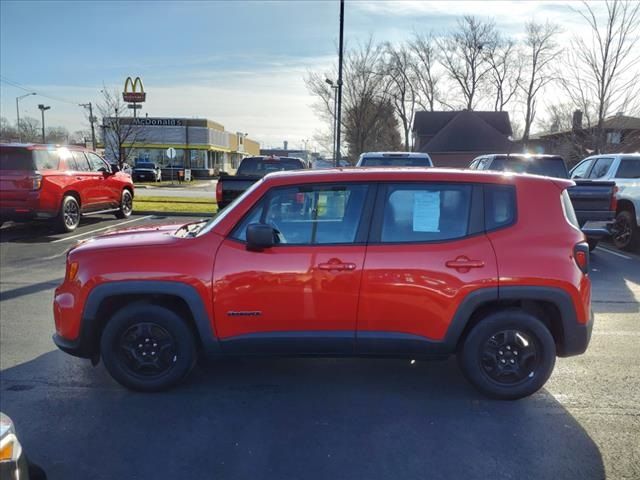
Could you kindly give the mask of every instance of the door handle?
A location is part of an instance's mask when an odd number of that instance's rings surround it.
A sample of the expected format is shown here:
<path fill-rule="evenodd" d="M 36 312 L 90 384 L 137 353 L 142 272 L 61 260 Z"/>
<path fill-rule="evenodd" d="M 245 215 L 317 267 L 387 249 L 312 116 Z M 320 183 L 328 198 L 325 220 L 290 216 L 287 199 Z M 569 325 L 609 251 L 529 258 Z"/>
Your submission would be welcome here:
<path fill-rule="evenodd" d="M 322 263 L 318 265 L 318 269 L 322 270 L 331 271 L 351 271 L 356 269 L 356 265 L 353 263 L 344 263 L 337 261 L 330 261 L 326 263 Z"/>
<path fill-rule="evenodd" d="M 459 256 L 454 260 L 450 260 L 445 262 L 446 267 L 451 268 L 457 269 L 461 270 L 465 272 L 472 268 L 481 268 L 485 266 L 485 262 L 478 260 L 472 260 L 465 256 Z"/>

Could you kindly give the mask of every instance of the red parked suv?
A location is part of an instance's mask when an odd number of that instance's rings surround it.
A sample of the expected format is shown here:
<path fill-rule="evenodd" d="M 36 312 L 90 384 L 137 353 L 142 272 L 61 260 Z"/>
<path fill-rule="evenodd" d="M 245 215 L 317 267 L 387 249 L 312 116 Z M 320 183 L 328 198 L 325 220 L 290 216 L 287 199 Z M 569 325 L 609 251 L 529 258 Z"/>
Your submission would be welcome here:
<path fill-rule="evenodd" d="M 213 355 L 259 355 L 375 356 L 426 358 L 457 354 L 464 374 L 480 390 L 497 398 L 516 399 L 539 390 L 552 373 L 556 357 L 583 354 L 589 342 L 593 322 L 590 305 L 589 252 L 566 191 L 572 181 L 525 175 L 433 169 L 365 169 L 275 172 L 260 180 L 212 220 L 177 226 L 137 228 L 108 234 L 77 246 L 68 253 L 65 281 L 56 289 L 54 301 L 55 342 L 63 351 L 97 361 L 101 358 L 113 378 L 129 388 L 146 391 L 160 390 L 176 384 L 189 372 L 200 353 Z"/>
<path fill-rule="evenodd" d="M 51 219 L 59 231 L 69 232 L 75 230 L 83 214 L 113 212 L 119 218 L 125 218 L 131 215 L 133 202 L 134 188 L 130 176 L 115 169 L 95 153 L 80 147 L 26 144 L 0 144 L 0 223 L 9 220 Z"/>

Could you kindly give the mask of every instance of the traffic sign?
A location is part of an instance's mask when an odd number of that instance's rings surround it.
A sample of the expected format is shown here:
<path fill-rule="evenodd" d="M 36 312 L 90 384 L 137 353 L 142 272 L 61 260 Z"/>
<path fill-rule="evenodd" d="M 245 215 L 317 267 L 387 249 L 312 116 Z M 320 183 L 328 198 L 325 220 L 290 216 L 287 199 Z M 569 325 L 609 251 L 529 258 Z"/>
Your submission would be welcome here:
<path fill-rule="evenodd" d="M 175 148 L 171 147 L 166 150 L 166 154 L 169 159 L 174 159 L 176 156 L 176 152 Z"/>

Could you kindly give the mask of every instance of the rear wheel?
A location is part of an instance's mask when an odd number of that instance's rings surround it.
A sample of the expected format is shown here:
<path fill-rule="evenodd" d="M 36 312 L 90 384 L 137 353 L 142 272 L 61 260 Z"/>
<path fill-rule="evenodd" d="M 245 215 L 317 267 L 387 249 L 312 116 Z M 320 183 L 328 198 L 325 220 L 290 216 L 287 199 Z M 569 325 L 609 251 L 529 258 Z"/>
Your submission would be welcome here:
<path fill-rule="evenodd" d="M 123 219 L 127 218 L 132 214 L 133 208 L 133 197 L 131 193 L 128 189 L 124 189 L 122 193 L 121 201 L 119 210 L 115 214 L 118 219 Z"/>
<path fill-rule="evenodd" d="M 556 352 L 554 340 L 546 326 L 534 316 L 521 310 L 511 309 L 490 314 L 481 320 L 469 333 L 465 339 L 458 357 L 461 368 L 467 379 L 478 389 L 485 394 L 495 398 L 509 400 L 518 399 L 533 394 L 543 386 L 551 375 L 555 364 Z"/>
<path fill-rule="evenodd" d="M 628 210 L 623 210 L 617 214 L 615 223 L 616 229 L 616 233 L 613 237 L 614 244 L 617 248 L 625 250 L 634 250 L 638 244 L 640 235 L 635 218 L 632 212 Z"/>
<path fill-rule="evenodd" d="M 75 197 L 68 195 L 62 199 L 60 212 L 55 222 L 56 229 L 62 232 L 73 232 L 79 225 L 81 216 L 80 205 Z"/>
<path fill-rule="evenodd" d="M 148 392 L 165 390 L 177 384 L 189 373 L 196 360 L 196 350 L 193 334 L 184 320 L 175 313 L 163 307 L 141 303 L 137 303 L 124 308 L 116 313 L 108 322 L 104 329 L 100 342 L 101 354 L 105 366 L 113 378 L 125 387 L 135 390 Z"/>

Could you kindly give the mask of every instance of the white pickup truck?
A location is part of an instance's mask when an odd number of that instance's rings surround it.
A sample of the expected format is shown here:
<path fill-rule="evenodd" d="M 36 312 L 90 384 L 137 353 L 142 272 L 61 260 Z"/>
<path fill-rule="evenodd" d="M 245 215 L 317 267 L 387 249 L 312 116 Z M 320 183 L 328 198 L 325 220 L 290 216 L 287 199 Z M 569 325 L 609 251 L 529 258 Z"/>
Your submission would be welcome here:
<path fill-rule="evenodd" d="M 603 154 L 591 156 L 578 163 L 570 172 L 570 179 L 610 180 L 616 182 L 617 192 L 616 222 L 614 229 L 613 241 L 618 248 L 630 250 L 640 247 L 640 154 Z"/>

